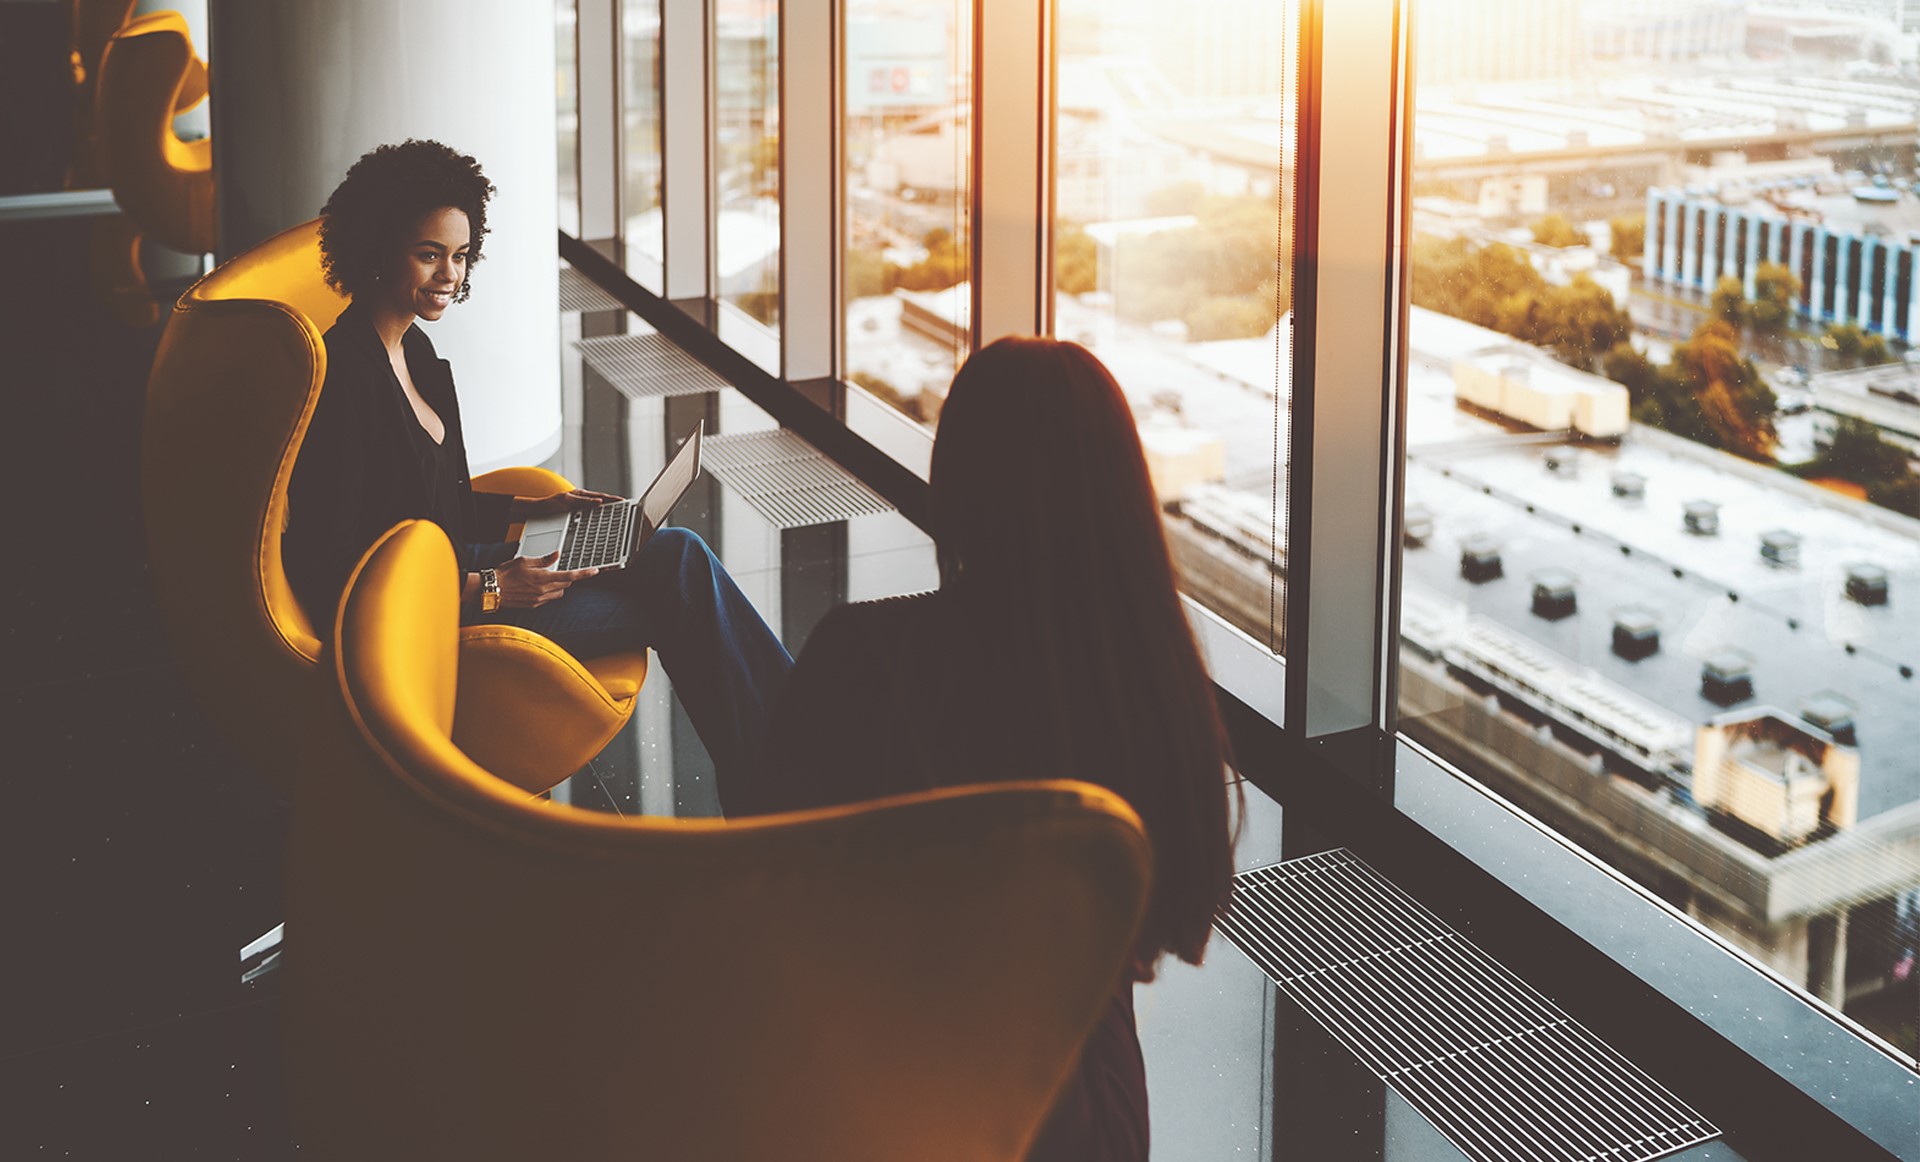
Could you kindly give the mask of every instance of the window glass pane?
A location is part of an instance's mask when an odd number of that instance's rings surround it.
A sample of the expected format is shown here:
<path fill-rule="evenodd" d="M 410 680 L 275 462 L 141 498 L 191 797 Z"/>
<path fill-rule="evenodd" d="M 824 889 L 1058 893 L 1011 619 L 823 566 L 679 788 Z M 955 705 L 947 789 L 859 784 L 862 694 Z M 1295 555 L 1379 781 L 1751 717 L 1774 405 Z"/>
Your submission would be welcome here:
<path fill-rule="evenodd" d="M 716 298 L 768 327 L 777 327 L 779 319 L 780 184 L 778 3 L 774 0 L 715 0 L 715 84 L 717 111 L 713 157 L 717 192 L 714 229 Z"/>
<path fill-rule="evenodd" d="M 1914 79 L 1899 66 L 1892 5 L 1775 4 L 1765 9 L 1713 0 L 1581 4 L 1575 0 L 1422 0 L 1417 57 L 1400 689 L 1402 728 L 1800 987 L 1912 1054 L 1920 1005 L 1920 872 L 1910 854 L 1920 819 L 1920 374 L 1903 356 L 1919 322 Z"/>
<path fill-rule="evenodd" d="M 953 0 L 847 0 L 845 11 L 845 197 L 844 376 L 914 418 L 933 424 L 947 386 L 969 345 L 971 149 L 970 114 L 972 4 Z"/>
<path fill-rule="evenodd" d="M 621 64 L 622 120 L 621 164 L 623 171 L 621 197 L 622 235 L 629 272 L 645 286 L 660 291 L 664 266 L 664 221 L 662 210 L 661 74 L 660 70 L 661 14 L 659 0 L 624 0 L 621 13 L 623 49 Z"/>
<path fill-rule="evenodd" d="M 578 170 L 579 119 L 576 27 L 577 23 L 577 0 L 555 0 L 556 35 L 557 163 L 558 224 L 561 229 L 578 237 L 580 228 L 580 212 Z"/>
<path fill-rule="evenodd" d="M 1055 175 L 1055 335 L 1088 346 L 1110 367 L 1132 402 L 1156 488 L 1168 515 L 1168 534 L 1188 592 L 1267 645 L 1278 650 L 1284 611 L 1286 389 L 1290 359 L 1291 156 L 1298 3 L 1257 0 L 1205 0 L 1180 6 L 1134 0 L 1060 0 Z"/>

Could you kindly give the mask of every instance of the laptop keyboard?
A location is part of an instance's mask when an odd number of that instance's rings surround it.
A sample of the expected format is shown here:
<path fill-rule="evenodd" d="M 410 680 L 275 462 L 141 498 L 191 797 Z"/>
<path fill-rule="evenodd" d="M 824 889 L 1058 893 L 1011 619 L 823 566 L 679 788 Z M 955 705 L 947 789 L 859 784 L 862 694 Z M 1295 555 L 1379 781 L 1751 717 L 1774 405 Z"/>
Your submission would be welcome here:
<path fill-rule="evenodd" d="M 575 510 L 569 516 L 568 534 L 557 569 L 562 570 L 611 567 L 625 564 L 632 542 L 633 523 L 637 506 L 633 504 L 607 504 L 588 509 Z"/>

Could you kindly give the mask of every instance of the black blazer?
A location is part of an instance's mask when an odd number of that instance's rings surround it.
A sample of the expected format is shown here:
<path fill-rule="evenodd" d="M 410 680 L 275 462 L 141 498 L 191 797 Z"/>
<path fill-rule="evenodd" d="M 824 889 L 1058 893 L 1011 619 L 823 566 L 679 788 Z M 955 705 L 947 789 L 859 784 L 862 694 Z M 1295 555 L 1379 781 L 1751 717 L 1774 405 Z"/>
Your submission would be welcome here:
<path fill-rule="evenodd" d="M 1005 671 L 1020 660 L 996 655 L 937 592 L 838 607 L 813 630 L 773 709 L 758 761 L 742 777 L 720 782 L 720 798 L 729 817 L 852 803 L 878 797 L 960 784 L 1060 777 L 1062 772 L 1044 769 L 1034 734 L 1047 728 L 1004 697 Z M 1150 1147 L 1145 1069 L 1135 1026 L 1131 974 L 1122 974 L 1083 1050 L 1078 1069 L 1059 1094 L 1027 1162 L 1145 1162 Z"/>
<path fill-rule="evenodd" d="M 283 560 L 294 592 L 311 618 L 320 623 L 330 617 L 353 566 L 379 536 L 403 519 L 432 517 L 430 486 L 408 427 L 419 423 L 388 360 L 387 353 L 365 310 L 351 305 L 325 334 L 327 373 L 288 486 L 288 522 L 283 541 Z M 512 497 L 472 493 L 458 401 L 448 363 L 438 358 L 428 337 L 417 325 L 408 329 L 402 342 L 409 373 L 421 395 L 445 422 L 444 447 L 458 469 L 457 527 L 447 528 L 464 572 L 471 567 L 468 545 L 502 540 Z"/>

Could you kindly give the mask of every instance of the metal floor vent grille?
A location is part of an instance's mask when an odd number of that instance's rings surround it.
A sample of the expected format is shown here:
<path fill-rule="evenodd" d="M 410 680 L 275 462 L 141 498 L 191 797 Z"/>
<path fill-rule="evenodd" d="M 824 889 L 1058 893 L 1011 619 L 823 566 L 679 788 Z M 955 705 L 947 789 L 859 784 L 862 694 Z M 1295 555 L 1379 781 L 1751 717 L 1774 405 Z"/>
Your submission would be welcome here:
<path fill-rule="evenodd" d="M 893 507 L 795 434 L 785 430 L 716 435 L 705 440 L 702 451 L 703 463 L 778 528 L 785 530 L 849 519 L 858 516 L 890 511 Z"/>
<path fill-rule="evenodd" d="M 623 309 L 620 302 L 572 266 L 563 265 L 559 272 L 559 308 L 564 313 Z"/>
<path fill-rule="evenodd" d="M 1475 1162 L 1645 1162 L 1718 1136 L 1715 1126 L 1354 855 L 1341 848 L 1238 874 L 1232 900 L 1215 925 L 1292 999 Z"/>
<path fill-rule="evenodd" d="M 694 394 L 719 390 L 728 386 L 725 381 L 665 337 L 656 333 L 645 333 L 595 337 L 576 340 L 574 345 L 589 366 L 629 398 L 637 399 Z"/>

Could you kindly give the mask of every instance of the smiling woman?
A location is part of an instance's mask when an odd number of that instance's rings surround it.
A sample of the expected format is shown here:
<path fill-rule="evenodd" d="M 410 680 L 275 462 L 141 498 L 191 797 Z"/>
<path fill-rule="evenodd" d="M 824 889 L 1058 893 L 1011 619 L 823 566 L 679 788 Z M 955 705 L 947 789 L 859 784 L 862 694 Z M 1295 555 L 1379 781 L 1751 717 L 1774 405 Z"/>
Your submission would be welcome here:
<path fill-rule="evenodd" d="M 535 631 L 581 659 L 655 648 L 723 776 L 756 741 L 766 701 L 791 664 L 787 654 L 701 539 L 681 530 L 663 530 L 604 578 L 595 569 L 556 570 L 556 554 L 528 559 L 506 540 L 510 524 L 620 499 L 578 488 L 533 498 L 490 495 L 473 491 L 453 375 L 417 322 L 434 322 L 470 294 L 470 269 L 481 257 L 492 187 L 476 160 L 437 142 L 409 140 L 360 157 L 327 201 L 319 236 L 327 282 L 353 300 L 326 335 L 326 378 L 289 484 L 289 521 L 282 547 L 289 579 L 308 612 L 324 617 L 336 604 L 348 573 L 369 545 L 402 520 L 427 519 L 440 526 L 454 546 L 460 571 L 462 623 L 506 623 Z"/>

